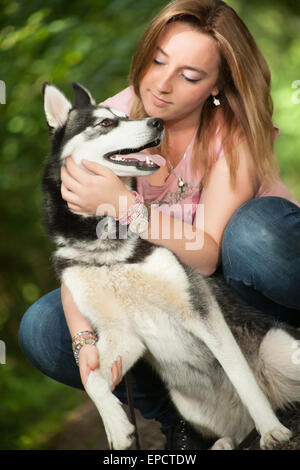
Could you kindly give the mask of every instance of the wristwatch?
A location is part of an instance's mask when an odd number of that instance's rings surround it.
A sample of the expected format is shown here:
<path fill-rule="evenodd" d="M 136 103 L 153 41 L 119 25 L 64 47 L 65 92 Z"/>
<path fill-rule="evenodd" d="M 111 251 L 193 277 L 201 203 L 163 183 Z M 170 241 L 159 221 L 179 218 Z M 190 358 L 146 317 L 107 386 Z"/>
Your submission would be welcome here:
<path fill-rule="evenodd" d="M 130 222 L 129 227 L 129 228 L 131 232 L 139 235 L 147 230 L 149 221 L 149 215 L 146 205 L 145 207 L 144 203 L 141 209 L 141 213 Z"/>

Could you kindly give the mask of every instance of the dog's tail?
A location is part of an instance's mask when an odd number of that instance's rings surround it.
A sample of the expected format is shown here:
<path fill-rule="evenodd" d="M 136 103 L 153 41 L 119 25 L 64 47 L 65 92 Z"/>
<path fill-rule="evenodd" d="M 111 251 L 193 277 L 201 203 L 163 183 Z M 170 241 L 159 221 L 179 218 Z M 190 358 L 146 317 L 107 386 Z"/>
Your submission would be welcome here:
<path fill-rule="evenodd" d="M 287 407 L 293 403 L 300 401 L 300 341 L 295 339 L 288 333 L 280 328 L 272 328 L 267 334 L 263 340 L 260 347 L 255 373 L 262 389 L 268 397 L 273 409 L 282 409 Z"/>

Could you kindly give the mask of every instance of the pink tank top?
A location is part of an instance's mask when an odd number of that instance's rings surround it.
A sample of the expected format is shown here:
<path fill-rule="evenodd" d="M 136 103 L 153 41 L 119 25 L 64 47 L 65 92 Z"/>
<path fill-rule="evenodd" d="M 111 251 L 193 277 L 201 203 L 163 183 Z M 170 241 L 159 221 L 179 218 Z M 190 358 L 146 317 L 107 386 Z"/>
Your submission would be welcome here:
<path fill-rule="evenodd" d="M 199 172 L 196 176 L 192 171 L 191 159 L 194 140 L 194 137 L 186 149 L 185 155 L 179 163 L 163 185 L 159 186 L 152 185 L 146 177 L 137 177 L 137 192 L 143 196 L 145 201 L 157 205 L 157 208 L 166 214 L 182 220 L 192 225 L 200 198 L 202 189 L 202 179 L 203 175 Z M 101 105 L 117 109 L 129 115 L 134 97 L 133 87 L 129 87 L 119 93 L 101 103 Z M 255 197 L 272 196 L 278 196 L 289 200 L 298 205 L 293 199 L 289 191 L 283 183 L 279 180 L 267 191 L 261 187 Z M 216 154 L 217 159 L 224 156 L 221 146 L 219 141 L 218 148 Z M 280 131 L 276 128 L 276 139 Z"/>

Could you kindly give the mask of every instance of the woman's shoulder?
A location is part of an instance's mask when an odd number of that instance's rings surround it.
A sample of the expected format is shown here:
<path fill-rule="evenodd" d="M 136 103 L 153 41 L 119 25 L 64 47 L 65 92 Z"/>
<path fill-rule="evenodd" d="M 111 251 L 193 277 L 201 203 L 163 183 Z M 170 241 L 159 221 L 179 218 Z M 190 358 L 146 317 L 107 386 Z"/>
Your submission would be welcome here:
<path fill-rule="evenodd" d="M 113 108 L 123 112 L 127 115 L 129 115 L 133 103 L 134 97 L 134 93 L 133 88 L 134 87 L 130 86 L 113 96 L 100 103 L 99 105 L 102 106 Z"/>

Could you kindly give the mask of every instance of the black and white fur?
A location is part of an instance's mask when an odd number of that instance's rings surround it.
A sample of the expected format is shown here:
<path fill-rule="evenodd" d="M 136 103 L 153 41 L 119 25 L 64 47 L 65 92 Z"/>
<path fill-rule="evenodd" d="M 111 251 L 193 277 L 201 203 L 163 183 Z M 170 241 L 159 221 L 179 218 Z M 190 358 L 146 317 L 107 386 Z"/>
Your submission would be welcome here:
<path fill-rule="evenodd" d="M 151 174 L 158 168 L 150 163 L 139 169 L 134 163 L 126 164 L 126 154 L 123 161 L 108 161 L 104 156 L 109 153 L 133 152 L 158 144 L 162 131 L 161 122 L 154 119 L 130 120 L 118 111 L 96 106 L 88 91 L 74 83 L 75 101 L 74 107 L 57 88 L 47 83 L 44 88 L 45 113 L 51 130 L 52 150 L 46 166 L 43 181 L 45 220 L 49 233 L 58 246 L 54 256 L 56 269 L 61 279 L 70 290 L 78 308 L 99 334 L 98 348 L 100 356 L 100 367 L 89 374 L 86 388 L 102 417 L 110 446 L 116 449 L 125 449 L 131 445 L 133 429 L 119 401 L 111 392 L 111 365 L 121 355 L 124 375 L 142 355 L 151 363 L 166 385 L 172 399 L 182 416 L 207 437 L 217 439 L 212 449 L 233 449 L 255 425 L 261 436 L 260 447 L 270 449 L 278 442 L 288 441 L 292 433 L 279 422 L 274 411 L 300 399 L 300 366 L 292 360 L 295 340 L 300 339 L 299 331 L 280 323 L 248 306 L 233 294 L 222 278 L 215 276 L 205 278 L 181 262 L 171 251 L 139 238 L 101 239 L 95 228 L 103 218 L 72 213 L 60 193 L 60 168 L 66 156 L 71 155 L 79 165 L 83 157 L 106 165 L 123 178 L 128 188 L 136 189 L 135 176 Z"/>

